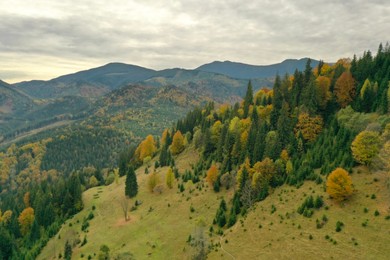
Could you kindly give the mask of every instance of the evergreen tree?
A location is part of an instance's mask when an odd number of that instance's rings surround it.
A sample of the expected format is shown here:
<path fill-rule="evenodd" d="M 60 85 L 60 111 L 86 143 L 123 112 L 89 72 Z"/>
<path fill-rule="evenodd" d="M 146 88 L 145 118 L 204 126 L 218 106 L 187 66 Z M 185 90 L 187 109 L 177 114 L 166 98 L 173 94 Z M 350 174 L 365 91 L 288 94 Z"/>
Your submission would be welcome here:
<path fill-rule="evenodd" d="M 64 251 L 64 259 L 67 260 L 71 260 L 72 254 L 72 248 L 69 242 L 67 241 L 66 240 Z"/>
<path fill-rule="evenodd" d="M 276 127 L 280 112 L 280 110 L 282 107 L 283 102 L 283 98 L 281 90 L 281 80 L 279 75 L 277 75 L 275 79 L 275 82 L 273 88 L 273 95 L 274 93 L 273 100 L 273 104 L 272 102 L 273 108 L 270 116 L 270 120 L 271 126 L 274 130 Z"/>
<path fill-rule="evenodd" d="M 244 101 L 244 117 L 245 119 L 248 115 L 250 105 L 253 105 L 253 91 L 251 81 L 249 81 L 246 94 Z"/>
<path fill-rule="evenodd" d="M 135 172 L 132 166 L 131 165 L 128 169 L 126 176 L 125 189 L 125 195 L 130 198 L 135 197 L 137 194 L 138 190 L 138 186 Z"/>

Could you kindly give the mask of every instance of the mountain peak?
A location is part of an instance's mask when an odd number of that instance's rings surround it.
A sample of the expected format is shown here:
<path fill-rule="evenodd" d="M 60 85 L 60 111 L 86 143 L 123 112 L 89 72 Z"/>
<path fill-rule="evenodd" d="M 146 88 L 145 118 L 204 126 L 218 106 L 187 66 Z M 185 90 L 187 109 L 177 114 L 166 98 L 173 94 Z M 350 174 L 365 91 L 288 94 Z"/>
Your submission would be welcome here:
<path fill-rule="evenodd" d="M 268 65 L 251 65 L 237 62 L 233 62 L 228 60 L 223 61 L 215 61 L 201 66 L 195 69 L 197 70 L 216 73 L 227 75 L 227 76 L 240 79 L 246 79 L 263 78 L 274 77 L 277 73 L 282 74 L 288 73 L 291 74 L 297 69 L 300 70 L 304 70 L 306 63 L 309 58 L 302 58 L 300 59 L 287 59 L 279 63 Z M 318 65 L 318 61 L 312 59 L 312 68 Z"/>

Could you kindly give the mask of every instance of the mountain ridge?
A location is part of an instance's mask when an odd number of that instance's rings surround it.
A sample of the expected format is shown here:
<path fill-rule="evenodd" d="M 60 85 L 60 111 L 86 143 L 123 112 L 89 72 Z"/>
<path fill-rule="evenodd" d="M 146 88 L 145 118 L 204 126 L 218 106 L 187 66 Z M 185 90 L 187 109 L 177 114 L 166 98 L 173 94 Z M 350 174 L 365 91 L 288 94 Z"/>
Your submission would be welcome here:
<path fill-rule="evenodd" d="M 212 72 L 226 75 L 234 78 L 243 79 L 248 79 L 269 77 L 273 77 L 277 74 L 282 75 L 286 73 L 290 74 L 294 73 L 295 69 L 304 70 L 306 64 L 309 59 L 311 60 L 311 66 L 316 67 L 320 61 L 312 59 L 306 57 L 299 59 L 287 59 L 279 63 L 272 64 L 268 65 L 252 65 L 239 62 L 225 61 L 215 61 L 200 66 L 195 69 L 196 70 Z"/>

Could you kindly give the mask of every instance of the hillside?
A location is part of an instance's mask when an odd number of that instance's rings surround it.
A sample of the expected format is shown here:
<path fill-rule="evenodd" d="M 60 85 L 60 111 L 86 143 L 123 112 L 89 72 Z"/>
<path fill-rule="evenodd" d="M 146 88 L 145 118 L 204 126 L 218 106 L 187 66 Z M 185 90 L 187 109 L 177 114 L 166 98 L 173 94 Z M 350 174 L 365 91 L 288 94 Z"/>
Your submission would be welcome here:
<path fill-rule="evenodd" d="M 272 78 L 277 74 L 282 75 L 287 74 L 293 74 L 295 70 L 303 71 L 308 60 L 308 58 L 303 58 L 298 60 L 296 59 L 289 59 L 285 60 L 280 63 L 269 65 L 251 65 L 242 63 L 227 61 L 222 62 L 220 61 L 215 61 L 211 63 L 202 65 L 195 70 L 217 73 L 222 74 L 233 78 L 242 79 L 270 78 Z M 315 60 L 311 60 L 311 64 L 313 68 L 318 65 L 319 61 Z"/>
<path fill-rule="evenodd" d="M 126 257 L 160 259 L 164 258 L 177 259 L 189 258 L 194 253 L 187 241 L 190 234 L 194 234 L 199 219 L 203 219 L 206 224 L 204 230 L 208 243 L 214 246 L 207 259 L 251 259 L 255 258 L 266 259 L 270 258 L 281 259 L 288 257 L 299 259 L 316 255 L 322 259 L 356 258 L 363 259 L 385 259 L 390 252 L 387 246 L 390 241 L 390 220 L 385 219 L 389 212 L 390 180 L 387 173 L 369 173 L 366 168 L 356 168 L 352 176 L 356 193 L 348 203 L 336 204 L 325 193 L 322 186 L 309 181 L 299 188 L 286 185 L 276 188 L 265 201 L 260 202 L 244 217 L 240 217 L 235 225 L 223 231 L 223 236 L 208 232 L 222 197 L 229 202 L 233 196 L 233 188 L 216 193 L 203 181 L 194 185 L 188 185 L 182 194 L 176 186 L 171 190 L 165 186 L 161 194 L 149 192 L 147 186 L 148 175 L 144 173 L 145 165 L 137 170 L 139 193 L 135 198 L 143 203 L 130 213 L 130 221 L 126 222 L 120 205 L 124 188 L 125 177 L 107 187 L 97 187 L 89 190 L 83 195 L 84 209 L 65 223 L 56 237 L 49 242 L 37 259 L 58 259 L 58 255 L 63 253 L 63 246 L 67 240 L 74 245 L 73 258 L 78 259 L 98 256 L 101 245 L 109 246 L 111 257 L 124 257 L 119 259 L 134 259 Z M 309 219 L 295 212 L 308 195 L 323 196 L 326 208 L 321 208 Z M 187 170 L 191 170 L 190 164 L 195 164 L 199 157 L 193 148 L 189 148 L 176 159 L 176 166 L 182 174 Z M 316 219 L 321 220 L 325 214 L 328 220 L 322 229 L 316 228 Z M 164 183 L 167 166 L 155 170 Z M 92 212 L 94 217 L 88 221 L 89 225 L 86 231 L 82 231 L 82 225 Z M 345 225 L 340 233 L 335 231 L 337 221 L 342 221 Z M 374 216 L 375 209 L 379 211 L 379 216 Z M 361 225 L 368 220 L 367 228 Z M 134 205 L 135 199 L 131 199 L 130 204 Z M 375 194 L 376 198 L 372 199 L 371 194 Z M 201 191 L 195 187 L 204 187 Z M 81 245 L 85 237 L 87 242 Z M 194 212 L 189 211 L 192 205 Z M 274 205 L 275 211 L 271 212 Z"/>

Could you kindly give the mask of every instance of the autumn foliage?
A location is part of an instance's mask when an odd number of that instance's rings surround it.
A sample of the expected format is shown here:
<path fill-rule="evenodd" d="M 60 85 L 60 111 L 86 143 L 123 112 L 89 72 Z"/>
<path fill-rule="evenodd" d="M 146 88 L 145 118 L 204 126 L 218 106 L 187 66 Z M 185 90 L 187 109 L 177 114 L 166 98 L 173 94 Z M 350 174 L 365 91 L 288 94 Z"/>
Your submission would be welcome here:
<path fill-rule="evenodd" d="M 295 132 L 298 133 L 300 132 L 305 140 L 311 142 L 309 141 L 314 141 L 318 135 L 319 134 L 321 133 L 323 125 L 323 121 L 321 117 L 320 116 L 310 117 L 308 113 L 301 113 L 298 118 L 298 122 L 295 128 Z"/>
<path fill-rule="evenodd" d="M 355 96 L 355 91 L 356 93 L 355 86 L 355 81 L 350 72 L 346 71 L 338 78 L 335 84 L 334 92 L 336 97 L 336 99 L 339 104 L 342 108 L 346 107 L 353 99 Z"/>
<path fill-rule="evenodd" d="M 172 154 L 175 155 L 179 154 L 180 153 L 184 150 L 184 138 L 181 132 L 179 131 L 177 131 L 174 135 L 173 137 L 172 144 L 170 149 Z"/>
<path fill-rule="evenodd" d="M 214 185 L 215 181 L 216 182 L 218 175 L 218 170 L 216 166 L 214 165 L 212 165 L 207 172 L 206 180 L 208 181 L 210 185 Z"/>
<path fill-rule="evenodd" d="M 341 201 L 344 200 L 352 194 L 352 180 L 347 171 L 342 168 L 338 168 L 331 172 L 327 179 L 326 187 L 326 191 L 330 196 L 331 197 L 337 201 Z"/>
<path fill-rule="evenodd" d="M 18 219 L 19 224 L 21 233 L 24 235 L 26 235 L 30 230 L 35 218 L 34 213 L 34 209 L 30 207 L 26 208 L 25 208 L 19 216 Z"/>
<path fill-rule="evenodd" d="M 377 132 L 369 131 L 363 131 L 357 135 L 352 143 L 351 148 L 354 159 L 358 162 L 362 164 L 369 165 L 374 157 L 378 154 L 380 147 L 380 138 L 378 133 Z"/>
<path fill-rule="evenodd" d="M 142 162 L 145 158 L 149 156 L 152 157 L 153 155 L 157 150 L 156 143 L 152 135 L 149 135 L 140 143 L 135 152 L 135 156 L 138 161 Z"/>

